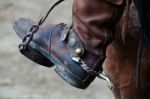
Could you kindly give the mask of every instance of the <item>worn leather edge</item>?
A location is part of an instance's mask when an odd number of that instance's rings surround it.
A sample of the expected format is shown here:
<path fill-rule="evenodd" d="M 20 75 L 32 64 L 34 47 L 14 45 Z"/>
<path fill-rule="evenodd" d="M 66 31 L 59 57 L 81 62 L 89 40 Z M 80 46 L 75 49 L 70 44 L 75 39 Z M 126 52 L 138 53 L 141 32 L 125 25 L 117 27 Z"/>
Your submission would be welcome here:
<path fill-rule="evenodd" d="M 123 0 L 104 0 L 106 1 L 116 5 L 120 5 L 123 4 Z"/>

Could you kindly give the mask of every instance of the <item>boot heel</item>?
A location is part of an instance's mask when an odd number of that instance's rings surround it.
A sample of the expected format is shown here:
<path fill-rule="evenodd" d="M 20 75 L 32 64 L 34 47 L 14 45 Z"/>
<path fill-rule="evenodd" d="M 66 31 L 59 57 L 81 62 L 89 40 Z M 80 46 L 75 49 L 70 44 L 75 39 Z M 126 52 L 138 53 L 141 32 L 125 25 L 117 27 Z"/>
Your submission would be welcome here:
<path fill-rule="evenodd" d="M 84 89 L 88 87 L 90 85 L 90 81 L 88 81 L 84 82 L 80 80 L 80 79 L 75 76 L 76 75 L 71 72 L 66 68 L 65 67 L 65 66 L 56 65 L 55 72 L 63 79 L 69 84 L 80 89 Z"/>
<path fill-rule="evenodd" d="M 27 46 L 25 50 L 20 50 L 21 54 L 22 54 L 26 57 L 39 64 L 47 67 L 52 67 L 53 65 L 53 63 L 44 56 L 34 49 L 28 45 Z"/>

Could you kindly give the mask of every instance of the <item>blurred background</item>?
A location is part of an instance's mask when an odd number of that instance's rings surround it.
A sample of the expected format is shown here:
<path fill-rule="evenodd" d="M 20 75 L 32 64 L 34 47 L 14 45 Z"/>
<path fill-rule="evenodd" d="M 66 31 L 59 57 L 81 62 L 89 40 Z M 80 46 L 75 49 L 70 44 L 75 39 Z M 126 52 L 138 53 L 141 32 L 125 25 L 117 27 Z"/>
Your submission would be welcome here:
<path fill-rule="evenodd" d="M 78 89 L 71 86 L 64 81 L 54 72 L 54 68 L 49 68 L 43 67 L 34 63 L 26 58 L 20 54 L 18 49 L 18 45 L 21 41 L 15 33 L 12 26 L 13 20 L 18 19 L 16 18 L 23 17 L 30 18 L 34 20 L 36 20 L 43 9 L 48 6 L 49 0 L 0 0 L 0 99 L 114 99 L 112 94 L 110 90 L 108 89 L 105 82 L 101 80 L 97 79 L 86 89 L 84 90 Z M 67 23 L 71 23 L 71 14 L 72 0 L 66 0 L 66 1 L 59 5 L 52 13 L 49 17 L 45 24 L 56 23 L 64 22 Z"/>

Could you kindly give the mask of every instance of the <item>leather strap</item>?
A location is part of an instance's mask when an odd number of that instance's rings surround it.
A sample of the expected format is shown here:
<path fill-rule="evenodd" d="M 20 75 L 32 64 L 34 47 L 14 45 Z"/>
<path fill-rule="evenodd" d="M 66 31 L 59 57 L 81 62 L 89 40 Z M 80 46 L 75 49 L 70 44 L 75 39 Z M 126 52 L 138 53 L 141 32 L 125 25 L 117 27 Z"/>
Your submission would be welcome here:
<path fill-rule="evenodd" d="M 41 16 L 39 16 L 39 20 L 38 21 L 39 25 L 43 24 L 52 10 L 59 4 L 65 0 L 50 0 L 50 2 L 48 8 L 45 9 L 47 10 L 42 11 Z"/>
<path fill-rule="evenodd" d="M 142 35 L 140 37 L 139 45 L 137 53 L 137 57 L 136 68 L 136 87 L 139 88 L 140 88 L 140 80 L 141 76 L 140 78 L 141 74 L 140 76 L 141 72 L 141 65 L 142 51 L 144 43 L 144 36 L 142 32 Z"/>
<path fill-rule="evenodd" d="M 144 31 L 145 33 L 143 23 L 145 21 L 141 20 L 140 20 L 142 25 L 141 30 L 142 34 L 140 35 L 139 48 L 138 46 L 137 56 L 136 69 L 136 87 L 139 88 L 140 88 L 140 84 L 141 74 L 140 76 L 141 72 L 141 65 L 142 51 L 144 43 Z M 141 16 L 140 16 L 143 20 L 144 15 L 143 17 L 144 13 L 143 14 L 144 10 L 143 12 L 144 9 L 142 9 L 143 7 L 143 2 L 139 2 L 141 3 L 140 12 L 141 10 Z"/>
<path fill-rule="evenodd" d="M 63 1 L 65 0 L 61 0 L 55 1 L 57 0 L 51 0 L 48 10 L 47 8 L 42 15 L 43 16 L 40 16 L 38 21 L 37 21 L 35 25 L 32 26 L 29 33 L 27 33 L 27 35 L 23 38 L 22 42 L 19 46 L 19 50 L 22 51 L 26 50 L 28 44 L 32 41 L 33 37 L 33 35 L 37 32 L 39 28 L 45 21 L 50 13 L 57 5 Z"/>

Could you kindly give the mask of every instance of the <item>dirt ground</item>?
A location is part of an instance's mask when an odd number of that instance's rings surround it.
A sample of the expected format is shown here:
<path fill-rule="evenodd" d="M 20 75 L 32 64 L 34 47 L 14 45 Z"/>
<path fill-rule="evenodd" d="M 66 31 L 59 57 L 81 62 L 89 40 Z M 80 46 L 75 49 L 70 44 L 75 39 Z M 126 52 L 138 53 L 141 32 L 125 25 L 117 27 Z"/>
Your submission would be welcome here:
<path fill-rule="evenodd" d="M 16 35 L 12 27 L 13 20 L 17 19 L 19 17 L 24 17 L 31 18 L 35 21 L 38 17 L 43 8 L 47 6 L 49 2 L 49 0 L 0 0 L 0 99 L 114 99 L 113 96 L 111 92 L 107 87 L 105 82 L 101 80 L 97 79 L 85 90 L 78 89 L 71 86 L 65 82 L 54 72 L 54 68 L 49 68 L 43 67 L 32 62 L 20 54 L 18 50 L 18 45 L 21 41 Z M 66 0 L 63 4 L 59 5 L 52 13 L 46 23 L 55 23 L 64 22 L 71 23 L 71 7 L 72 3 L 71 0 Z"/>

